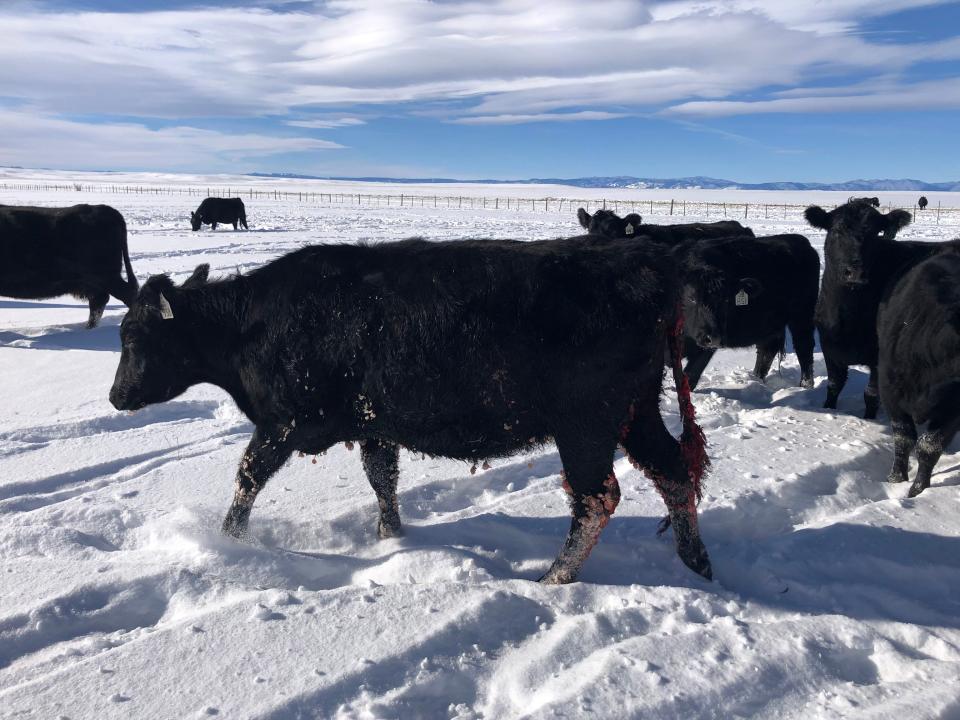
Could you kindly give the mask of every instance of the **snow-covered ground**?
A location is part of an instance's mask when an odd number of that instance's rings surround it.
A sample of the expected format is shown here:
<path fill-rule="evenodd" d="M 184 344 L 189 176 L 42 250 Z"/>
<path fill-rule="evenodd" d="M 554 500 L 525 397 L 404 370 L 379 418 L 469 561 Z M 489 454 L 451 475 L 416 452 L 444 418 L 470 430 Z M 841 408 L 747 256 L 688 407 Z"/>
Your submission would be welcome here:
<path fill-rule="evenodd" d="M 119 357 L 118 326 L 124 307 L 112 302 L 99 329 L 84 330 L 87 308 L 70 297 L 41 302 L 0 298 L 0 718 L 485 718 L 542 717 L 691 718 L 960 718 L 960 442 L 943 456 L 929 490 L 910 501 L 904 487 L 882 483 L 893 453 L 886 423 L 860 420 L 865 373 L 853 371 L 837 412 L 823 411 L 825 368 L 817 355 L 817 388 L 800 391 L 797 360 L 790 354 L 764 386 L 750 377 L 753 351 L 721 351 L 694 396 L 715 464 L 701 509 L 701 527 L 716 573 L 712 584 L 689 572 L 654 529 L 665 508 L 650 483 L 621 456 L 615 466 L 625 496 L 577 584 L 549 588 L 533 582 L 552 561 L 569 523 L 555 448 L 503 461 L 472 476 L 466 463 L 402 454 L 400 503 L 408 534 L 400 540 L 375 540 L 376 500 L 360 468 L 359 454 L 339 445 L 322 457 L 295 458 L 272 480 L 255 507 L 248 544 L 217 534 L 233 490 L 233 476 L 251 427 L 221 390 L 207 386 L 134 414 L 117 413 L 106 400 Z M 132 260 L 140 279 L 164 271 L 181 280 L 200 262 L 210 262 L 214 275 L 245 271 L 306 243 L 397 239 L 407 236 L 544 238 L 578 233 L 573 213 L 366 207 L 264 200 L 247 203 L 251 231 L 190 232 L 186 217 L 196 202 L 179 196 L 4 192 L 0 203 L 63 205 L 84 201 L 114 204 L 128 219 Z M 796 217 L 751 223 L 758 234 L 800 230 L 822 249 L 823 236 Z M 920 220 L 901 237 L 943 240 L 960 234 L 960 227 Z M 663 401 L 670 428 L 679 428 L 673 391 Z"/>

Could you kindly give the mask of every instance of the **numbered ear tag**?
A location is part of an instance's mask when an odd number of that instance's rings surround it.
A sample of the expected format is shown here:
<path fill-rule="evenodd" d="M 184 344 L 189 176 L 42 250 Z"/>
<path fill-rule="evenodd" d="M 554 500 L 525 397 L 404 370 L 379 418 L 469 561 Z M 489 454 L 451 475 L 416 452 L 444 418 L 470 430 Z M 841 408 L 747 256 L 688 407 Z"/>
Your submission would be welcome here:
<path fill-rule="evenodd" d="M 625 233 L 626 235 L 630 235 L 634 234 L 635 229 L 633 225 L 628 223 L 625 227 Z"/>
<path fill-rule="evenodd" d="M 747 306 L 749 302 L 749 297 L 745 290 L 740 290 L 735 296 L 735 306 Z"/>

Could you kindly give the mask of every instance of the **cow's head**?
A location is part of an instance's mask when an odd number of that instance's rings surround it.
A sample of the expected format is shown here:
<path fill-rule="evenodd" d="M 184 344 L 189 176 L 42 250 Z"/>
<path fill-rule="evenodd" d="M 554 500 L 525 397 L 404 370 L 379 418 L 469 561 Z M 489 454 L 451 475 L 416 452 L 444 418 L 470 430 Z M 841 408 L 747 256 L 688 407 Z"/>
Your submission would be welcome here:
<path fill-rule="evenodd" d="M 209 265 L 200 265 L 183 285 L 177 288 L 167 275 L 152 276 L 142 287 L 135 302 L 122 321 L 120 329 L 122 347 L 120 360 L 109 397 L 111 403 L 119 410 L 136 410 L 150 404 L 166 401 L 182 393 L 196 382 L 196 359 L 181 324 L 177 319 L 176 309 L 181 291 L 206 283 Z"/>
<path fill-rule="evenodd" d="M 195 231 L 199 231 L 201 227 L 202 223 L 202 217 L 201 212 L 197 211 L 195 212 L 191 212 L 190 218 L 192 230 Z"/>
<path fill-rule="evenodd" d="M 692 338 L 700 347 L 719 348 L 727 332 L 728 323 L 739 313 L 746 311 L 750 305 L 762 300 L 764 289 L 761 281 L 752 277 L 729 277 L 717 272 L 703 273 L 688 273 L 682 289 L 685 334 Z"/>
<path fill-rule="evenodd" d="M 809 206 L 805 212 L 805 218 L 813 226 L 827 231 L 825 244 L 826 274 L 833 274 L 843 283 L 853 286 L 868 284 L 876 252 L 885 243 L 892 242 L 899 230 L 909 224 L 912 218 L 909 212 L 902 210 L 894 210 L 886 214 L 879 212 L 873 205 L 872 199 L 861 198 L 852 200 L 828 213 L 819 206 Z"/>
<path fill-rule="evenodd" d="M 610 238 L 623 238 L 634 237 L 640 233 L 642 217 L 635 213 L 629 214 L 622 219 L 612 211 L 602 209 L 596 211 L 592 216 L 583 208 L 579 208 L 578 213 L 578 219 L 582 227 L 587 230 L 589 234 L 599 235 Z"/>

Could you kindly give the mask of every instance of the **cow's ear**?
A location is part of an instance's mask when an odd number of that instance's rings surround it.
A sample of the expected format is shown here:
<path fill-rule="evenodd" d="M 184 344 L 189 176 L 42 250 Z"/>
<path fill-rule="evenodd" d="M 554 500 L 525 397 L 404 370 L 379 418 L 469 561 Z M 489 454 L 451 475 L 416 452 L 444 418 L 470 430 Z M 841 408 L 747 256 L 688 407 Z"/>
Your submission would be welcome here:
<path fill-rule="evenodd" d="M 204 263 L 197 266 L 191 276 L 182 284 L 181 288 L 188 289 L 198 287 L 204 285 L 207 281 L 210 268 L 208 264 Z"/>
<path fill-rule="evenodd" d="M 819 229 L 830 230 L 830 222 L 829 213 L 819 206 L 812 205 L 808 207 L 804 213 L 805 218 L 810 225 Z"/>
<path fill-rule="evenodd" d="M 193 211 L 190 212 L 190 217 L 191 221 L 195 219 L 195 217 L 196 213 Z"/>
<path fill-rule="evenodd" d="M 752 297 L 761 295 L 763 291 L 763 285 L 761 281 L 756 278 L 750 277 L 744 277 L 739 280 L 739 289 L 745 292 Z"/>
<path fill-rule="evenodd" d="M 589 229 L 591 218 L 590 214 L 582 207 L 577 210 L 578 221 L 584 229 Z"/>
<path fill-rule="evenodd" d="M 911 223 L 912 217 L 910 213 L 901 209 L 890 211 L 885 217 L 886 223 L 886 229 L 885 236 L 891 239 L 895 237 L 898 231 Z"/>
<path fill-rule="evenodd" d="M 174 286 L 169 277 L 165 275 L 158 275 L 148 279 L 139 292 L 137 303 L 154 311 L 164 319 L 172 319 L 174 315 L 169 299 L 173 296 Z"/>
<path fill-rule="evenodd" d="M 624 217 L 625 221 L 632 223 L 636 226 L 642 225 L 642 216 L 636 213 L 631 213 Z"/>

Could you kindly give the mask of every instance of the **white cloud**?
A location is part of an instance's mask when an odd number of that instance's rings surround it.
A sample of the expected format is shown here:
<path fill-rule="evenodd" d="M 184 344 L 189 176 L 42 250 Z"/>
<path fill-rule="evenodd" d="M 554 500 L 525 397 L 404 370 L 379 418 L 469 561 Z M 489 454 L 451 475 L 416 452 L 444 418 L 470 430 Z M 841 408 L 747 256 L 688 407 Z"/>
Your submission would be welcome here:
<path fill-rule="evenodd" d="M 461 118 L 451 121 L 458 124 L 475 125 L 502 124 L 516 124 L 534 122 L 558 122 L 606 120 L 627 117 L 627 114 L 596 111 L 580 111 L 582 112 L 562 113 L 509 114 L 469 117 Z"/>
<path fill-rule="evenodd" d="M 363 125 L 367 122 L 359 118 L 349 117 L 341 117 L 326 119 L 321 118 L 305 120 L 290 120 L 285 123 L 290 126 L 311 129 L 330 129 L 353 126 Z"/>
<path fill-rule="evenodd" d="M 297 128 L 326 129 L 346 126 L 343 107 L 414 104 L 413 113 L 440 107 L 449 120 L 471 124 L 498 122 L 582 120 L 585 113 L 633 114 L 675 105 L 684 113 L 762 91 L 766 102 L 779 102 L 765 88 L 794 88 L 805 84 L 848 83 L 850 77 L 898 76 L 917 62 L 960 59 L 960 40 L 913 44 L 873 43 L 854 32 L 862 18 L 932 4 L 935 0 L 794 0 L 786 3 L 755 0 L 673 0 L 658 3 L 635 0 L 389 0 L 331 0 L 314 4 L 312 11 L 276 12 L 252 7 L 208 8 L 146 13 L 44 12 L 11 5 L 0 12 L 4 41 L 0 46 L 0 95 L 54 114 L 163 118 L 235 116 L 278 116 Z M 916 101 L 941 106 L 942 100 L 919 94 Z M 779 104 L 801 112 L 809 103 Z"/>
<path fill-rule="evenodd" d="M 83 123 L 52 117 L 25 109 L 10 110 L 0 108 L 0 137 L 16 138 L 16 142 L 0 143 L 0 165 L 47 166 L 67 169 L 94 166 L 105 169 L 128 169 L 185 170 L 203 166 L 211 171 L 244 171 L 256 168 L 252 161 L 284 153 L 310 153 L 344 147 L 339 144 L 320 139 L 297 137 L 283 137 L 246 133 L 234 134 L 182 126 L 154 129 L 135 123 Z"/>

